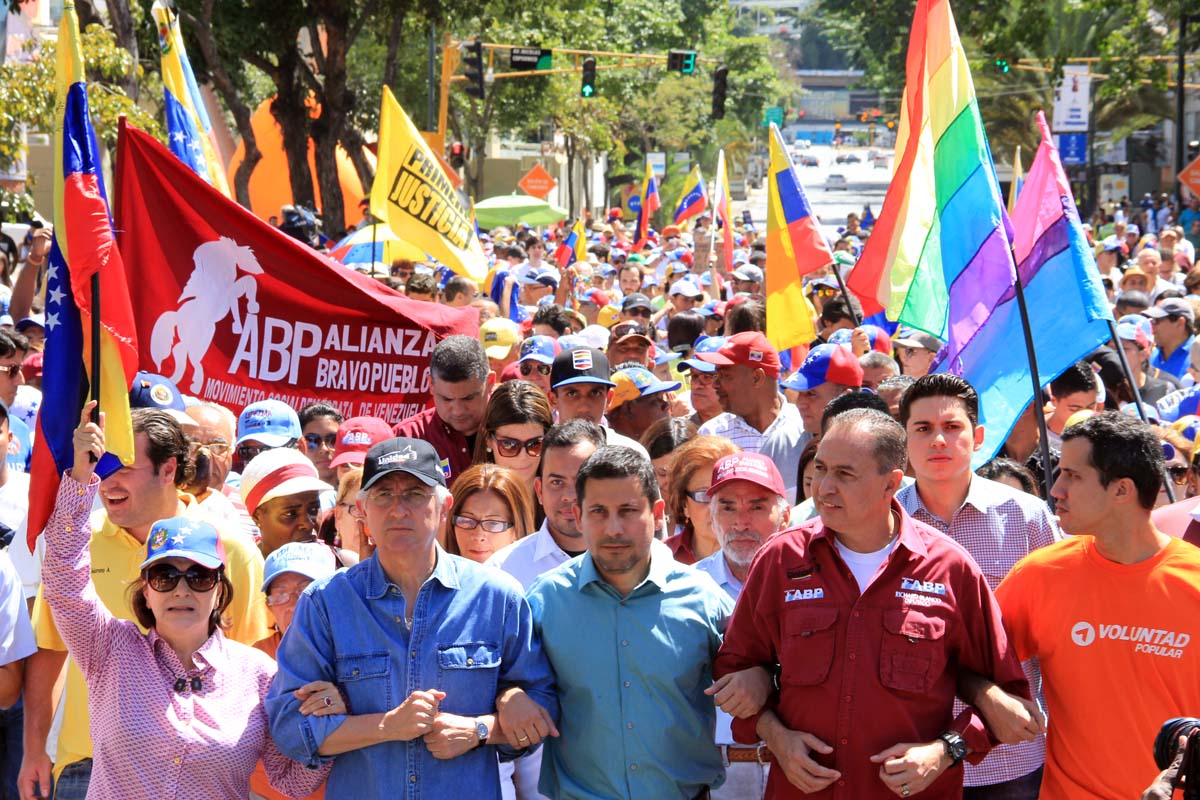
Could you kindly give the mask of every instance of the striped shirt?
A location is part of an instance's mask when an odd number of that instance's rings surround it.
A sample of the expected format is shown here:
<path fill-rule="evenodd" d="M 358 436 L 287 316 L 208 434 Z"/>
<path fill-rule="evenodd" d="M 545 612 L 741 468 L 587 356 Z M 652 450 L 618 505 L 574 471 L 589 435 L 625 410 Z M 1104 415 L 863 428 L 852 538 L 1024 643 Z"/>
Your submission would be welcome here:
<path fill-rule="evenodd" d="M 919 482 L 903 487 L 897 492 L 896 500 L 914 518 L 950 536 L 973 557 L 993 591 L 1018 561 L 1032 551 L 1062 539 L 1063 535 L 1047 506 L 1041 499 L 979 476 L 972 476 L 966 499 L 948 523 L 926 509 L 919 495 Z M 1024 777 L 1042 766 L 1045 760 L 1045 735 L 1040 735 L 1032 741 L 994 747 L 980 765 L 965 764 L 964 785 L 970 787 L 991 785 Z M 1035 658 L 1022 664 L 1032 692 L 1042 705 L 1040 666 Z M 956 700 L 955 714 L 962 710 L 962 704 Z"/>
<path fill-rule="evenodd" d="M 748 423 L 740 416 L 725 412 L 703 424 L 699 430 L 699 434 L 721 436 L 730 440 L 745 452 L 759 452 L 764 440 L 778 429 L 793 426 L 798 430 L 803 431 L 803 422 L 797 408 L 781 396 L 781 404 L 778 415 L 767 428 L 760 432 Z"/>

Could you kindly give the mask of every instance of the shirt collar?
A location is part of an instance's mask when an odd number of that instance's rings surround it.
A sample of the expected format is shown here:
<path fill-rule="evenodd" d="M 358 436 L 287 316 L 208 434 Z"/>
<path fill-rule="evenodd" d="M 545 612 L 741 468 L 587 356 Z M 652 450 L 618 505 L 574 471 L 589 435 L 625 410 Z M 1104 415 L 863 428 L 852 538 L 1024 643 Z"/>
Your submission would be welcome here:
<path fill-rule="evenodd" d="M 570 558 L 567 554 L 558 544 L 549 530 L 547 521 L 543 521 L 542 525 L 535 534 L 535 540 L 533 544 L 534 551 L 533 556 L 535 561 L 540 561 L 553 555 L 560 555 L 566 558 Z"/>
<path fill-rule="evenodd" d="M 366 580 L 366 598 L 373 600 L 380 599 L 395 585 L 387 577 L 383 570 L 377 555 L 373 554 L 364 564 L 367 571 Z M 437 560 L 431 575 L 425 581 L 436 580 L 448 589 L 458 589 L 460 585 L 457 566 L 452 558 L 436 543 Z"/>
<path fill-rule="evenodd" d="M 219 672 L 228 665 L 229 659 L 226 644 L 226 640 L 219 626 L 213 633 L 192 655 L 198 671 L 203 672 L 207 667 Z M 152 649 L 156 652 L 160 647 L 166 652 L 174 654 L 173 648 L 153 628 L 146 634 Z M 173 656 L 178 660 L 177 653 Z"/>
<path fill-rule="evenodd" d="M 996 492 L 991 482 L 972 473 L 967 494 L 961 507 L 971 506 L 981 513 L 986 514 L 995 506 L 1007 499 Z M 898 499 L 902 498 L 901 504 L 909 514 L 913 514 L 918 510 L 922 511 L 932 517 L 936 517 L 925 505 L 920 495 L 919 489 L 920 485 L 919 481 L 908 487 L 904 487 L 897 493 Z"/>
<path fill-rule="evenodd" d="M 666 587 L 669 574 L 675 562 L 670 550 L 660 543 L 652 542 L 650 552 L 650 568 L 647 576 L 628 596 L 638 593 L 640 589 L 648 583 L 652 584 L 660 590 Z M 586 552 L 582 557 L 579 572 L 576 583 L 577 590 L 581 591 L 591 583 L 599 583 L 612 588 L 599 573 L 590 552 Z"/>
<path fill-rule="evenodd" d="M 918 556 L 928 556 L 928 551 L 923 540 L 915 527 L 913 518 L 899 501 L 894 496 L 891 502 L 892 511 L 896 514 L 899 521 L 899 533 L 896 541 Z M 812 539 L 825 538 L 831 546 L 835 545 L 833 537 L 827 536 L 827 528 L 818 515 L 815 519 L 816 523 Z"/>

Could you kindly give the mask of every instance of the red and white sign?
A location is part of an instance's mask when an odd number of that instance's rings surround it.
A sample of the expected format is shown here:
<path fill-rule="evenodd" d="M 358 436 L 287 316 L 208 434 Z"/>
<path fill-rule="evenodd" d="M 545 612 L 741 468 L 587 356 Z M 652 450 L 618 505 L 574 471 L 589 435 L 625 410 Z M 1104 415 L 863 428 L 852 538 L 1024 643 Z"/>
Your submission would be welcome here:
<path fill-rule="evenodd" d="M 538 162 L 518 182 L 518 186 L 529 195 L 543 199 L 547 197 L 557 184 L 556 180 Z"/>
<path fill-rule="evenodd" d="M 318 398 L 337 406 L 345 416 L 375 416 L 394 423 L 422 410 L 429 403 L 429 356 L 437 341 L 451 334 L 478 335 L 478 312 L 407 299 L 378 282 L 345 268 L 268 225 L 209 186 L 152 137 L 127 127 L 119 142 L 116 181 L 115 226 L 133 298 L 141 368 L 170 377 L 183 392 L 235 409 L 266 398 L 279 399 L 297 409 Z"/>

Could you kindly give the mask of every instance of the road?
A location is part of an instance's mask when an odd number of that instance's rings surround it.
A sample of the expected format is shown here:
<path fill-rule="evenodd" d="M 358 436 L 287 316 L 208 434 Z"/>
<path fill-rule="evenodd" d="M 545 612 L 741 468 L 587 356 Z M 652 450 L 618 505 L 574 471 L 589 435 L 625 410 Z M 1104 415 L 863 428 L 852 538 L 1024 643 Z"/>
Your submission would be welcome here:
<path fill-rule="evenodd" d="M 862 214 L 864 205 L 869 205 L 875 216 L 879 215 L 891 175 L 891 150 L 881 150 L 877 152 L 889 156 L 888 169 L 873 167 L 867 158 L 868 148 L 842 148 L 836 151 L 830 146 L 812 146 L 802 154 L 817 157 L 820 164 L 816 166 L 797 166 L 797 173 L 814 212 L 818 216 L 827 235 L 836 237 L 838 228 L 844 226 L 847 214 L 853 212 Z M 735 216 L 747 207 L 760 231 L 765 231 L 767 197 L 765 184 L 761 189 L 750 191 L 747 201 L 733 204 Z M 863 160 L 858 164 L 835 164 L 835 156 L 839 153 L 853 153 Z M 827 177 L 832 174 L 842 175 L 846 180 L 846 188 L 827 189 Z"/>

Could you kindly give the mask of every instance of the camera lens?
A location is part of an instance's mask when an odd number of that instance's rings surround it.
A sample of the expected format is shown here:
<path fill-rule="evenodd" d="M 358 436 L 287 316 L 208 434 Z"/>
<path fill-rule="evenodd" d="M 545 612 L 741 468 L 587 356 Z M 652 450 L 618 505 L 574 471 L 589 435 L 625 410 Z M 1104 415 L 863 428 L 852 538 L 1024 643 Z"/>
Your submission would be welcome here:
<path fill-rule="evenodd" d="M 1159 769 L 1166 769 L 1175 758 L 1178 752 L 1178 740 L 1180 736 L 1189 737 L 1200 729 L 1200 719 L 1182 717 L 1171 719 L 1164 723 L 1156 737 L 1154 744 L 1154 758 Z"/>

